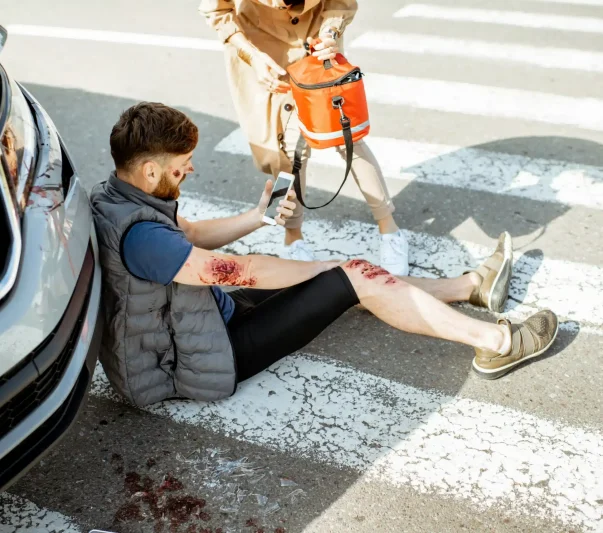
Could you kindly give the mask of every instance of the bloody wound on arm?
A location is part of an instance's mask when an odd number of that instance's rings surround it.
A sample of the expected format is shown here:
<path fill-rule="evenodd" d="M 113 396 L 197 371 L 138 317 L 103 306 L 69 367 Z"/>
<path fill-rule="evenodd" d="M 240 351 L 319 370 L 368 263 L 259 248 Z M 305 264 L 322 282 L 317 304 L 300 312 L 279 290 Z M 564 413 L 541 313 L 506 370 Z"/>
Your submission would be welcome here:
<path fill-rule="evenodd" d="M 249 273 L 251 263 L 247 261 L 244 262 L 230 259 L 220 259 L 213 257 L 203 263 L 202 271 L 198 273 L 199 280 L 203 283 L 209 285 L 222 285 L 231 286 L 254 287 L 257 283 L 257 279 Z"/>

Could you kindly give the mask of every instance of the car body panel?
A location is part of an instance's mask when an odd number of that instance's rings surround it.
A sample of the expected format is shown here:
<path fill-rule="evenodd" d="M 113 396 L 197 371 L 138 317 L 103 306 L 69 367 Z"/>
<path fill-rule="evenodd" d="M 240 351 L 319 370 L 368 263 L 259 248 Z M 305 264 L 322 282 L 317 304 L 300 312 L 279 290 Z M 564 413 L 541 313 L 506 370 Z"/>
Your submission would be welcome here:
<path fill-rule="evenodd" d="M 7 372 L 21 361 L 51 334 L 60 320 L 72 294 L 88 245 L 93 224 L 87 195 L 75 173 L 72 178 L 67 197 L 63 197 L 62 175 L 63 157 L 67 157 L 66 150 L 62 151 L 59 137 L 49 116 L 32 96 L 23 89 L 35 112 L 39 135 L 39 150 L 34 178 L 22 221 L 22 255 L 18 279 L 13 289 L 0 306 L 0 374 Z"/>

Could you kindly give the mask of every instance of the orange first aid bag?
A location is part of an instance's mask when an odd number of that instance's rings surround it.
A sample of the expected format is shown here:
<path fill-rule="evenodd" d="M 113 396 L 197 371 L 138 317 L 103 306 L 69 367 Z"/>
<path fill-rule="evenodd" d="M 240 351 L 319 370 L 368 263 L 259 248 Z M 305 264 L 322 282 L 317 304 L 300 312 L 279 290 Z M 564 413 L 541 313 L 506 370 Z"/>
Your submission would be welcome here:
<path fill-rule="evenodd" d="M 353 153 L 353 143 L 368 135 L 370 128 L 370 123 L 364 85 L 360 68 L 350 64 L 342 54 L 337 54 L 334 63 L 328 60 L 323 62 L 310 54 L 287 68 L 291 81 L 292 94 L 295 102 L 300 125 L 301 133 L 296 149 L 293 167 L 296 194 L 303 206 L 309 209 L 318 209 L 331 203 L 338 195 L 346 181 L 351 168 Z M 321 149 L 346 145 L 346 169 L 343 181 L 337 192 L 330 201 L 321 206 L 309 207 L 304 203 L 299 183 L 299 171 L 301 167 L 301 155 L 306 143 L 312 148 Z"/>

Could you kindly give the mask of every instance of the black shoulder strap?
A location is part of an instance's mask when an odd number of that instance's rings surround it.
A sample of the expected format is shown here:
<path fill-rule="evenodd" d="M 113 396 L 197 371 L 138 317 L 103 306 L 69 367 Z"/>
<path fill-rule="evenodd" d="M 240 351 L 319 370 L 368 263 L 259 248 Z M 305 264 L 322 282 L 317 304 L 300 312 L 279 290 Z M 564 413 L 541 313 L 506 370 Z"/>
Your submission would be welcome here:
<path fill-rule="evenodd" d="M 302 194 L 299 177 L 299 173 L 301 168 L 301 161 L 302 153 L 306 145 L 306 141 L 301 133 L 296 146 L 293 164 L 293 173 L 295 177 L 294 184 L 294 188 L 297 197 L 302 205 L 307 209 L 318 209 L 326 206 L 333 202 L 343 188 L 351 169 L 353 154 L 353 145 L 350 121 L 346 116 L 342 114 L 341 122 L 346 150 L 346 168 L 344 178 L 339 188 L 333 197 L 329 201 L 322 205 L 313 207 L 306 205 L 303 199 Z"/>

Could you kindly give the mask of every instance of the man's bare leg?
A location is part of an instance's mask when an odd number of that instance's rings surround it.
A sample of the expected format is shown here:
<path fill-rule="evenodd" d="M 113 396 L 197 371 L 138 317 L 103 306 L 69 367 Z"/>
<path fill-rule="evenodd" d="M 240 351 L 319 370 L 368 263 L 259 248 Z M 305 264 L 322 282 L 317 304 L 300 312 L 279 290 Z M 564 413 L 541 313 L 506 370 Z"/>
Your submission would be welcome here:
<path fill-rule="evenodd" d="M 509 350 L 511 341 L 509 328 L 501 325 L 480 321 L 461 314 L 427 292 L 405 280 L 393 277 L 386 271 L 365 261 L 353 260 L 344 264 L 343 268 L 350 280 L 362 305 L 377 317 L 393 327 L 404 331 L 453 341 L 499 353 L 505 353 Z M 469 284 L 470 275 L 451 280 L 412 280 L 436 293 L 455 299 L 462 298 L 467 299 L 466 293 L 473 291 L 474 283 Z"/>
<path fill-rule="evenodd" d="M 398 279 L 422 290 L 442 302 L 447 303 L 468 301 L 475 288 L 479 286 L 481 279 L 474 271 L 470 273 L 456 278 L 444 279 L 436 279 L 409 277 L 398 277 Z"/>
<path fill-rule="evenodd" d="M 400 280 L 420 289 L 429 294 L 438 300 L 445 303 L 460 302 L 467 302 L 475 288 L 479 286 L 481 279 L 474 271 L 470 273 L 456 278 L 434 279 L 410 277 L 396 277 Z M 360 309 L 366 308 L 361 304 L 355 306 Z"/>
<path fill-rule="evenodd" d="M 509 233 L 505 232 L 500 235 L 497 247 L 493 254 L 473 271 L 460 277 L 452 279 L 430 279 L 424 278 L 402 277 L 400 279 L 430 294 L 439 300 L 445 303 L 471 301 L 475 305 L 489 309 L 493 311 L 502 312 L 507 298 L 509 285 L 512 272 L 512 240 Z"/>
<path fill-rule="evenodd" d="M 487 379 L 497 379 L 523 362 L 539 356 L 550 348 L 556 337 L 559 325 L 557 316 L 550 310 L 539 311 L 520 323 L 512 323 L 502 318 L 495 324 L 472 319 L 452 309 L 446 303 L 456 301 L 469 301 L 474 305 L 498 312 L 502 311 L 506 302 L 512 273 L 512 244 L 510 235 L 505 232 L 500 235 L 496 249 L 475 271 L 454 279 L 396 278 L 383 269 L 362 260 L 353 260 L 344 264 L 343 268 L 351 281 L 360 300 L 360 304 L 388 324 L 400 330 L 449 340 L 473 346 L 476 353 L 472 363 L 473 370 L 481 377 Z"/>

